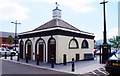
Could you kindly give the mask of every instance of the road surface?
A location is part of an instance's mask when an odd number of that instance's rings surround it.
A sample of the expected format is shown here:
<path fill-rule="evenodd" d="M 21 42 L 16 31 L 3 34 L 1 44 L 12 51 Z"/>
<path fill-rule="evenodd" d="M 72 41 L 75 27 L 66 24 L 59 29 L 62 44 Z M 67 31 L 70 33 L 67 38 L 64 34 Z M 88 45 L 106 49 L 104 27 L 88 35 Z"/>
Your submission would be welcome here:
<path fill-rule="evenodd" d="M 61 72 L 53 70 L 41 68 L 34 67 L 27 65 L 20 64 L 8 61 L 5 60 L 1 60 L 0 58 L 0 63 L 2 61 L 2 76 L 28 76 L 26 75 L 31 76 L 78 76 L 74 74 L 64 73 L 66 72 Z"/>

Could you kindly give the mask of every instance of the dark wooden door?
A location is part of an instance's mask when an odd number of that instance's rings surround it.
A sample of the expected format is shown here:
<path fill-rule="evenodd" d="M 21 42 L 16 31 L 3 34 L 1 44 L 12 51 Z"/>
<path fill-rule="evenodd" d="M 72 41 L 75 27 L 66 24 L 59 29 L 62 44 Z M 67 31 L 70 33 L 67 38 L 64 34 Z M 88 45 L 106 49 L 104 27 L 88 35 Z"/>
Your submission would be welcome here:
<path fill-rule="evenodd" d="M 28 45 L 28 49 L 27 47 L 28 51 L 28 59 L 31 60 L 31 45 Z"/>
<path fill-rule="evenodd" d="M 52 63 L 52 58 L 54 58 L 53 61 L 53 63 L 56 63 L 56 44 L 49 44 L 49 46 L 48 51 L 49 49 L 48 54 L 48 63 Z"/>
<path fill-rule="evenodd" d="M 44 45 L 43 44 L 39 44 L 39 58 L 40 62 L 43 62 L 43 55 Z"/>
<path fill-rule="evenodd" d="M 79 54 L 76 54 L 76 61 L 79 61 Z"/>
<path fill-rule="evenodd" d="M 23 44 L 20 44 L 20 58 L 23 59 Z"/>

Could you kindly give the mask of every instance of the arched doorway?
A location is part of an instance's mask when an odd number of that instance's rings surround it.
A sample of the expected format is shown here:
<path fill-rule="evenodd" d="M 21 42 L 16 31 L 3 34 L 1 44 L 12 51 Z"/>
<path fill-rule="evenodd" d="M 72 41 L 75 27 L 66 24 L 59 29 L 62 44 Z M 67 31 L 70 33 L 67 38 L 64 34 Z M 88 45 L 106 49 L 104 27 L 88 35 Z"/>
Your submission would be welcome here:
<path fill-rule="evenodd" d="M 27 40 L 26 43 L 26 54 L 29 60 L 32 60 L 32 42 L 29 40 Z"/>
<path fill-rule="evenodd" d="M 20 44 L 20 58 L 23 59 L 23 51 L 24 43 L 21 39 Z"/>
<path fill-rule="evenodd" d="M 46 54 L 45 49 L 45 43 L 43 39 L 41 38 L 39 39 L 38 39 L 36 43 L 35 48 L 36 52 L 35 50 L 36 61 L 37 59 L 37 55 L 39 60 L 41 62 L 45 62 L 46 58 L 45 52 Z"/>
<path fill-rule="evenodd" d="M 54 38 L 50 38 L 48 41 L 48 63 L 51 63 L 52 62 L 52 58 L 53 58 L 53 62 L 56 63 L 56 42 Z"/>

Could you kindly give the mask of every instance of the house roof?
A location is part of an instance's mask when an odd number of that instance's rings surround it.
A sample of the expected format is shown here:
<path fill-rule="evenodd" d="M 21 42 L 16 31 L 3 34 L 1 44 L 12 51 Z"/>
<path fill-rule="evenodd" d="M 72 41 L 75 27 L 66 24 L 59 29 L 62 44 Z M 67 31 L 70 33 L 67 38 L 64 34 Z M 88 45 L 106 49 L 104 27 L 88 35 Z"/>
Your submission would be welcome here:
<path fill-rule="evenodd" d="M 50 28 L 59 27 L 68 29 L 76 31 L 80 31 L 80 30 L 73 26 L 69 24 L 61 19 L 52 19 L 52 20 L 34 29 L 33 31 L 36 31 Z"/>
<path fill-rule="evenodd" d="M 0 30 L 0 37 L 7 38 L 8 38 L 8 36 L 12 35 L 10 36 L 14 37 L 14 33 L 8 32 L 1 32 Z"/>
<path fill-rule="evenodd" d="M 89 33 L 89 32 L 82 31 L 76 28 L 77 28 L 62 20 L 62 19 L 58 19 L 56 18 L 56 19 L 53 19 L 48 22 L 45 23 L 46 23 L 30 31 L 26 31 L 26 32 L 19 33 L 19 35 L 30 34 L 30 33 L 40 32 L 40 31 L 46 31 L 46 30 L 54 30 L 54 29 L 60 29 L 60 28 L 63 30 L 64 29 L 64 30 L 68 31 L 68 30 L 72 32 L 77 32 L 77 33 L 87 34 L 87 35 L 92 35 L 93 36 L 93 33 Z M 59 28 L 56 28 L 59 27 Z M 67 30 L 67 29 L 69 29 Z M 63 28 L 63 29 L 62 29 Z M 64 28 L 65 28 L 65 29 Z M 73 30 L 73 31 L 72 31 Z"/>

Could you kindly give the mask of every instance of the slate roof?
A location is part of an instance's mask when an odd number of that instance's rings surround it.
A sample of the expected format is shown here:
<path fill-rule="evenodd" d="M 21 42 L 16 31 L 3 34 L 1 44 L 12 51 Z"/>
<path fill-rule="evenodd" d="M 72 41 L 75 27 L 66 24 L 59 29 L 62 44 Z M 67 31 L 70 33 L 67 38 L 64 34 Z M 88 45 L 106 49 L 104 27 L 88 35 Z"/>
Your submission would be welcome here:
<path fill-rule="evenodd" d="M 53 19 L 48 22 L 47 22 L 44 24 L 38 27 L 33 30 L 21 33 L 20 32 L 18 36 L 20 37 L 18 38 L 27 38 L 32 37 L 45 36 L 54 35 L 58 35 L 73 36 L 77 37 L 86 38 L 93 39 L 94 38 L 93 33 L 85 32 L 80 30 L 66 22 L 61 19 L 56 19 L 58 18 L 54 19 Z M 54 27 L 60 27 L 60 29 L 58 28 L 56 28 Z M 53 29 L 49 29 L 51 28 L 55 28 L 55 29 L 51 30 Z M 62 30 L 61 28 L 66 28 Z M 69 29 L 71 30 L 66 30 Z M 45 30 L 47 31 L 42 31 Z M 49 30 L 46 30 L 47 29 Z"/>
<path fill-rule="evenodd" d="M 37 28 L 36 28 L 33 30 L 31 31 L 36 31 L 50 28 L 59 27 L 69 29 L 76 31 L 80 31 L 80 30 L 73 26 L 69 24 L 61 19 L 52 19 L 52 20 L 42 25 Z"/>

